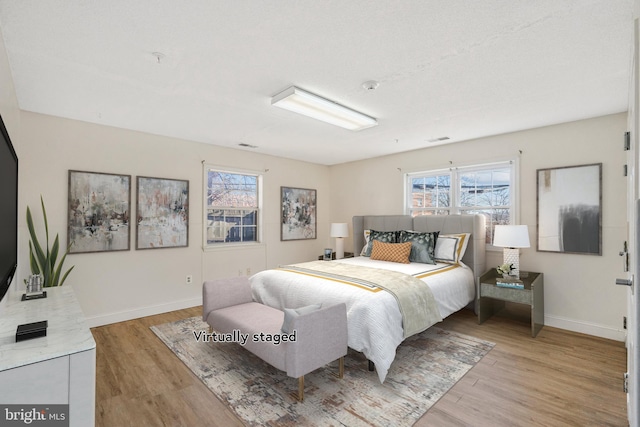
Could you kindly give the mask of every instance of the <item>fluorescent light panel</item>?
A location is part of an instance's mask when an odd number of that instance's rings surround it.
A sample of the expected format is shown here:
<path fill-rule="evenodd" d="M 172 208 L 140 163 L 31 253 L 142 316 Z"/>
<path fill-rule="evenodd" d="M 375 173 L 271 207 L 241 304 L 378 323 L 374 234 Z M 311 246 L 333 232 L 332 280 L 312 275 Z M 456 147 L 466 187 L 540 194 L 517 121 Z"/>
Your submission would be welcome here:
<path fill-rule="evenodd" d="M 272 98 L 272 105 L 295 112 L 300 114 L 354 131 L 360 130 L 375 126 L 378 124 L 376 119 L 359 112 L 346 107 L 296 87 L 292 86 Z"/>

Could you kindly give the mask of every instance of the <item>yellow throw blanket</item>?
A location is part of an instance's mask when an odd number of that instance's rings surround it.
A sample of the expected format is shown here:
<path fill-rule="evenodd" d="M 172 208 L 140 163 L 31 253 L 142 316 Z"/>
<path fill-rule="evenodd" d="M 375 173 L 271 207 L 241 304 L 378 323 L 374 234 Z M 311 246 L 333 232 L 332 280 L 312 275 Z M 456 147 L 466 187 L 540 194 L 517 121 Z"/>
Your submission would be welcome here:
<path fill-rule="evenodd" d="M 380 269 L 333 262 L 319 261 L 314 261 L 281 267 L 281 270 L 318 277 L 336 282 L 359 287 L 375 292 L 382 289 L 393 295 L 397 300 L 403 321 L 404 339 L 422 331 L 442 320 L 436 301 L 428 285 L 416 277 L 402 273 Z"/>

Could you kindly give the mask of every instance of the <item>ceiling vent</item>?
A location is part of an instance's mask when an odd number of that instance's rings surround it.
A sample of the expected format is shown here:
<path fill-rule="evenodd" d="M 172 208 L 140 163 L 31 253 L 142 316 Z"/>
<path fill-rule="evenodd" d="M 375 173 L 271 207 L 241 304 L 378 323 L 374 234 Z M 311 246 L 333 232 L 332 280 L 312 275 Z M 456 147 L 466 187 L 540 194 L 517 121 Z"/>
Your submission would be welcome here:
<path fill-rule="evenodd" d="M 445 136 L 444 137 L 440 137 L 436 138 L 428 139 L 427 142 L 432 143 L 445 141 L 450 139 L 449 137 Z"/>

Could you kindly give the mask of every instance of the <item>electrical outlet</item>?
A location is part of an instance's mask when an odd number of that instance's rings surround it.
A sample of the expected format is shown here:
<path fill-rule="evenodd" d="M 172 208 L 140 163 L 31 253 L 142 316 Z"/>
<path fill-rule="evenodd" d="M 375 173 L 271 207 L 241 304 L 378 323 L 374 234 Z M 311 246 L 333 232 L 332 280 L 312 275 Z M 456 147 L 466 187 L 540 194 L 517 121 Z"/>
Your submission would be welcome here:
<path fill-rule="evenodd" d="M 185 280 L 186 284 L 192 284 L 193 280 L 193 279 L 192 275 L 187 275 Z"/>

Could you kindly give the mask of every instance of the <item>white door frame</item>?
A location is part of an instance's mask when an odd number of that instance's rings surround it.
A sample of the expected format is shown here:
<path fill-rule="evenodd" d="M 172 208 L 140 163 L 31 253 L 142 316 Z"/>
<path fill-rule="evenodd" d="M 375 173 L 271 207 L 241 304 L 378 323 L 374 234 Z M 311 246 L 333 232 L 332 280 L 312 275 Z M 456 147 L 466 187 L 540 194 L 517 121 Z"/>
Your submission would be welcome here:
<path fill-rule="evenodd" d="M 637 193 L 640 188 L 640 179 L 638 166 L 640 161 L 640 90 L 640 20 L 634 19 L 634 43 L 629 102 L 628 127 L 630 134 L 630 142 L 627 153 L 627 204 L 629 264 L 627 279 L 632 281 L 632 286 L 628 288 L 627 321 L 627 398 L 628 420 L 630 426 L 640 426 L 638 386 L 640 382 L 638 345 L 640 341 L 640 328 L 638 323 L 640 310 L 640 293 L 638 279 L 638 270 L 640 266 L 640 201 Z"/>

